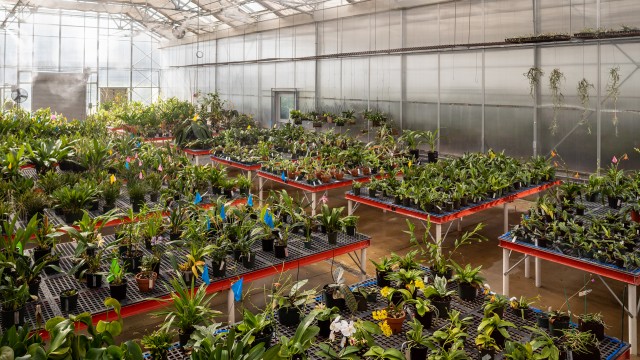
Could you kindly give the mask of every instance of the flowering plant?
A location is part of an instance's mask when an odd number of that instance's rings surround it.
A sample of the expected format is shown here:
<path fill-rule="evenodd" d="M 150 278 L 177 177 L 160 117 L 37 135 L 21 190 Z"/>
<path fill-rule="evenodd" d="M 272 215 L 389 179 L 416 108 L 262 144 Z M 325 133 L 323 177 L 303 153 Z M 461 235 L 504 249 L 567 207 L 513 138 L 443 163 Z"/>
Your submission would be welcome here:
<path fill-rule="evenodd" d="M 338 317 L 339 308 L 335 307 L 328 308 L 325 304 L 319 302 L 311 312 L 315 315 L 315 318 L 319 321 L 323 321 L 332 320 Z"/>
<path fill-rule="evenodd" d="M 404 306 L 405 302 L 413 298 L 412 294 L 409 290 L 403 289 L 394 289 L 389 287 L 385 287 L 380 290 L 382 296 L 388 299 L 388 304 L 386 308 L 372 312 L 374 320 L 384 320 L 388 318 L 401 318 L 405 315 Z M 395 294 L 399 294 L 399 296 L 394 296 Z"/>
<path fill-rule="evenodd" d="M 344 347 L 348 342 L 350 346 L 355 346 L 359 347 L 366 346 L 371 346 L 375 344 L 374 340 L 372 335 L 378 335 L 382 333 L 379 327 L 375 324 L 369 321 L 358 319 L 355 321 L 341 319 L 339 315 L 333 321 L 330 326 L 330 332 L 329 341 L 335 341 L 337 335 L 342 335 L 340 346 Z"/>
<path fill-rule="evenodd" d="M 510 298 L 509 301 L 509 306 L 514 309 L 528 309 L 530 305 L 534 303 L 538 298 L 539 300 L 539 296 L 537 296 L 533 298 L 526 298 L 525 296 L 521 296 L 519 299 L 515 297 Z"/>
<path fill-rule="evenodd" d="M 484 305 L 484 316 L 487 317 L 491 315 L 491 313 L 497 313 L 503 311 L 509 303 L 509 299 L 503 295 L 491 293 L 487 296 L 487 300 Z"/>

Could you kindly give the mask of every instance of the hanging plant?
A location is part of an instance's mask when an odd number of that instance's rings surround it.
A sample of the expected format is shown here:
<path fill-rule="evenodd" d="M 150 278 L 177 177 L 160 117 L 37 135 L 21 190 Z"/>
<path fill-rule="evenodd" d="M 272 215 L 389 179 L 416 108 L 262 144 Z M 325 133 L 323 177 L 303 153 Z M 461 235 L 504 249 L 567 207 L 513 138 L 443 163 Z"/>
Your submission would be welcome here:
<path fill-rule="evenodd" d="M 540 79 L 544 74 L 544 72 L 538 67 L 531 67 L 528 71 L 528 72 L 523 74 L 528 80 L 529 81 L 530 89 L 530 95 L 534 100 L 535 98 L 535 90 L 540 81 Z"/>
<path fill-rule="evenodd" d="M 619 67 L 614 67 L 609 70 L 609 80 L 607 86 L 607 97 L 613 101 L 614 108 L 612 122 L 615 128 L 616 136 L 618 135 L 618 131 L 617 124 L 618 126 L 617 109 L 617 101 L 620 93 L 619 89 L 620 85 Z"/>
<path fill-rule="evenodd" d="M 555 135 L 558 127 L 557 120 L 559 110 L 562 105 L 564 100 L 564 96 L 561 91 L 561 86 L 562 80 L 566 78 L 563 73 L 559 69 L 555 68 L 551 73 L 549 79 L 550 88 L 552 97 L 553 105 L 553 119 L 552 124 L 550 128 L 552 135 Z"/>
<path fill-rule="evenodd" d="M 584 78 L 580 80 L 577 86 L 577 90 L 580 101 L 583 107 L 582 117 L 580 123 L 580 125 L 588 124 L 587 125 L 588 134 L 591 134 L 590 124 L 587 120 L 588 116 L 590 101 L 590 93 L 589 95 L 590 89 L 594 89 L 594 85 Z"/>

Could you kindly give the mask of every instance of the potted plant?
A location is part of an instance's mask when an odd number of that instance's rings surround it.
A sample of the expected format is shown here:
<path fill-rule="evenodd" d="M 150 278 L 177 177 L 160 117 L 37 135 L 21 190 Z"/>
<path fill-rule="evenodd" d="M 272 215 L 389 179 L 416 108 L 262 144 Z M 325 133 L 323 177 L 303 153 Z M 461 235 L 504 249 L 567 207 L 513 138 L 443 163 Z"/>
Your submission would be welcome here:
<path fill-rule="evenodd" d="M 139 291 L 143 293 L 154 291 L 153 290 L 157 281 L 158 272 L 154 271 L 154 267 L 159 266 L 159 259 L 152 255 L 146 255 L 143 259 L 143 264 L 141 267 L 141 271 L 135 275 L 136 282 L 138 286 Z"/>
<path fill-rule="evenodd" d="M 291 111 L 290 109 L 290 119 L 292 120 L 295 125 L 301 125 L 303 120 L 302 118 L 303 116 L 302 112 L 299 110 L 292 109 Z"/>
<path fill-rule="evenodd" d="M 504 311 L 509 304 L 510 303 L 509 299 L 502 295 L 489 292 L 487 295 L 483 308 L 484 316 L 489 317 L 493 313 L 497 314 L 501 318 L 503 317 Z"/>
<path fill-rule="evenodd" d="M 102 286 L 103 275 L 101 262 L 104 254 L 109 252 L 115 247 L 115 243 L 105 244 L 100 244 L 95 247 L 91 247 L 92 252 L 86 251 L 90 248 L 84 247 L 85 251 L 79 254 L 78 253 L 78 248 L 83 246 L 79 244 L 76 248 L 76 254 L 75 265 L 69 270 L 69 274 L 78 278 L 85 279 L 87 288 L 101 288 Z"/>
<path fill-rule="evenodd" d="M 317 217 L 320 223 L 324 228 L 327 234 L 328 239 L 328 243 L 333 245 L 337 244 L 337 233 L 340 228 L 340 222 L 341 216 L 344 210 L 344 207 L 334 208 L 329 208 L 326 204 L 322 204 L 321 213 L 317 215 Z"/>
<path fill-rule="evenodd" d="M 429 285 L 423 292 L 425 297 L 431 300 L 432 304 L 438 309 L 438 317 L 443 318 L 447 316 L 449 312 L 450 307 L 451 297 L 455 291 L 447 289 L 447 279 L 443 277 L 435 275 L 433 284 Z"/>
<path fill-rule="evenodd" d="M 166 360 L 168 355 L 169 350 L 173 344 L 173 339 L 175 335 L 173 331 L 165 329 L 159 329 L 149 334 L 145 334 L 141 340 L 141 344 L 145 347 L 150 354 L 152 360 Z"/>
<path fill-rule="evenodd" d="M 129 196 L 129 200 L 133 210 L 136 213 L 140 212 L 140 208 L 141 208 L 145 201 L 145 195 L 147 191 L 146 183 L 142 180 L 134 180 L 136 181 L 131 181 L 127 183 L 127 188 Z"/>
<path fill-rule="evenodd" d="M 352 190 L 354 195 L 356 196 L 360 196 L 361 192 L 361 188 L 364 182 L 354 181 L 352 183 Z M 358 174 L 354 175 L 357 176 L 358 176 Z"/>
<path fill-rule="evenodd" d="M 120 266 L 117 257 L 114 257 L 111 264 L 107 278 L 109 284 L 110 296 L 117 300 L 122 300 L 126 299 L 127 295 L 127 284 L 125 268 Z"/>
<path fill-rule="evenodd" d="M 274 329 L 272 317 L 272 312 L 262 312 L 254 314 L 246 309 L 243 312 L 243 319 L 236 328 L 237 333 L 240 335 L 251 334 L 253 337 L 252 345 L 264 344 L 264 348 L 268 348 L 271 347 L 271 343 L 274 332 Z"/>
<path fill-rule="evenodd" d="M 274 254 L 276 258 L 281 259 L 288 257 L 288 251 L 287 247 L 289 238 L 291 233 L 291 229 L 297 226 L 302 224 L 300 223 L 289 224 L 287 223 L 281 223 L 277 233 L 276 240 L 274 247 Z M 260 238 L 263 234 L 261 228 L 254 228 L 260 232 Z"/>
<path fill-rule="evenodd" d="M 265 352 L 264 359 L 301 359 L 306 358 L 307 352 L 314 344 L 316 335 L 319 333 L 319 327 L 313 325 L 314 317 L 312 313 L 303 319 L 298 325 L 294 334 L 290 339 L 285 336 L 281 336 L 279 343 L 273 346 Z"/>
<path fill-rule="evenodd" d="M 71 313 L 75 311 L 77 307 L 78 297 L 78 293 L 76 289 L 65 289 L 60 294 L 60 304 L 61 310 L 67 313 Z"/>
<path fill-rule="evenodd" d="M 32 298 L 29 293 L 28 285 L 25 283 L 20 284 L 14 277 L 6 276 L 0 288 L 0 296 L 2 296 L 2 309 L 0 312 L 2 325 L 4 329 L 8 329 L 15 325 L 16 327 L 23 326 L 25 319 L 26 303 Z"/>
<path fill-rule="evenodd" d="M 53 192 L 51 196 L 55 202 L 56 206 L 62 209 L 65 217 L 65 222 L 71 224 L 83 217 L 83 210 L 87 208 L 88 204 L 95 200 L 97 198 L 98 192 L 96 188 L 86 183 L 76 183 L 73 187 L 69 186 L 62 187 Z"/>
<path fill-rule="evenodd" d="M 533 311 L 530 307 L 535 301 L 534 299 L 526 298 L 525 296 L 521 296 L 519 299 L 515 297 L 509 298 L 509 308 L 516 316 L 520 317 L 524 320 L 529 318 Z"/>
<path fill-rule="evenodd" d="M 122 185 L 120 181 L 114 179 L 113 181 L 103 181 L 100 187 L 100 191 L 103 201 L 104 199 L 103 211 L 106 212 L 111 210 L 115 208 L 116 201 L 120 195 L 120 190 Z"/>
<path fill-rule="evenodd" d="M 605 329 L 606 325 L 604 321 L 603 317 L 601 313 L 585 313 L 587 314 L 578 315 L 578 329 L 582 332 L 590 332 L 594 334 L 598 341 L 604 340 L 605 334 Z"/>
<path fill-rule="evenodd" d="M 49 221 L 49 217 L 45 215 L 42 218 L 38 218 L 38 225 L 37 229 L 35 233 L 35 241 L 36 245 L 33 250 L 32 254 L 32 258 L 35 264 L 41 259 L 47 255 L 50 254 L 55 244 L 56 237 L 51 235 L 55 233 L 55 232 L 53 227 Z"/>
<path fill-rule="evenodd" d="M 350 288 L 345 284 L 344 273 L 344 269 L 339 265 L 332 273 L 333 283 L 328 284 L 323 287 L 322 298 L 325 305 L 329 308 L 337 307 L 341 310 L 349 309 L 352 313 L 356 312 L 358 307 L 356 299 Z"/>
<path fill-rule="evenodd" d="M 287 292 L 286 287 L 281 285 L 275 286 L 275 291 L 270 296 L 272 299 L 274 307 L 277 309 L 278 321 L 285 326 L 297 326 L 300 322 L 301 307 L 312 302 L 316 294 L 315 290 L 309 290 L 301 291 L 301 288 L 308 283 L 308 279 L 304 279 L 296 282 L 291 285 Z"/>
<path fill-rule="evenodd" d="M 411 329 L 407 331 L 406 336 L 407 340 L 406 345 L 409 351 L 409 360 L 426 360 L 427 356 L 429 352 L 429 347 L 431 344 L 428 333 L 426 335 L 424 332 L 424 327 L 420 321 L 413 319 L 410 323 Z"/>
<path fill-rule="evenodd" d="M 424 327 L 428 329 L 432 327 L 433 321 L 433 315 L 438 316 L 438 309 L 432 304 L 430 300 L 425 298 L 419 297 L 415 297 L 412 299 L 407 301 L 407 303 L 413 305 L 414 311 L 414 318 L 420 322 Z"/>
<path fill-rule="evenodd" d="M 314 309 L 309 313 L 314 315 L 317 322 L 319 329 L 320 327 L 319 335 L 324 338 L 329 338 L 331 331 L 330 326 L 333 320 L 339 316 L 339 308 L 334 306 L 335 307 L 328 307 L 321 303 L 316 305 Z"/>
<path fill-rule="evenodd" d="M 427 140 L 426 137 L 427 131 L 417 130 L 403 130 L 402 134 L 399 139 L 404 142 L 408 148 L 410 156 L 415 160 L 419 160 L 420 149 L 417 147 Z"/>
<path fill-rule="evenodd" d="M 478 334 L 483 334 L 495 340 L 495 344 L 492 346 L 491 341 L 486 338 L 479 339 L 484 341 L 481 343 L 488 348 L 493 347 L 494 349 L 500 349 L 504 348 L 505 340 L 510 338 L 508 331 L 508 327 L 516 327 L 513 323 L 502 319 L 495 313 L 490 313 L 489 315 L 484 317 L 478 327 Z M 476 345 L 480 346 L 477 338 L 476 340 Z"/>
<path fill-rule="evenodd" d="M 161 174 L 156 172 L 152 172 L 148 174 L 145 179 L 147 187 L 149 192 L 150 200 L 152 202 L 157 202 L 159 197 L 163 182 Z"/>
<path fill-rule="evenodd" d="M 438 159 L 438 151 L 435 150 L 436 148 L 437 143 L 439 139 L 439 130 L 434 130 L 436 131 L 427 131 L 424 135 L 429 146 L 429 150 L 427 154 L 429 163 L 436 163 Z"/>
<path fill-rule="evenodd" d="M 480 275 L 481 265 L 473 269 L 469 263 L 463 268 L 451 259 L 451 263 L 454 269 L 455 273 L 453 276 L 453 280 L 457 282 L 458 288 L 458 294 L 461 299 L 465 301 L 473 301 L 477 296 L 477 290 L 482 287 L 485 281 L 484 277 Z"/>
<path fill-rule="evenodd" d="M 341 227 L 346 233 L 349 236 L 356 236 L 356 227 L 359 217 L 354 215 L 348 215 L 340 219 Z"/>
<path fill-rule="evenodd" d="M 577 360 L 593 360 L 602 358 L 598 346 L 599 343 L 595 335 L 591 332 L 582 332 L 575 329 L 563 329 L 562 332 L 561 343 L 564 345 L 565 353 L 571 352 L 571 358 Z"/>
<path fill-rule="evenodd" d="M 382 321 L 382 327 L 388 326 L 393 334 L 399 334 L 402 330 L 402 326 L 406 317 L 406 313 L 404 309 L 405 302 L 413 297 L 411 295 L 406 289 L 394 289 L 386 287 L 381 289 L 381 295 L 388 300 L 388 304 L 384 309 L 377 310 L 372 313 L 374 320 Z M 400 294 L 400 300 L 394 298 L 394 294 Z"/>
<path fill-rule="evenodd" d="M 211 308 L 211 302 L 217 293 L 207 295 L 206 288 L 206 284 L 200 285 L 196 290 L 193 284 L 187 285 L 180 275 L 169 280 L 169 285 L 165 285 L 167 290 L 170 291 L 169 298 L 161 298 L 156 300 L 172 304 L 173 308 L 154 313 L 154 316 L 164 316 L 164 322 L 161 329 L 166 331 L 175 328 L 178 330 L 179 339 L 180 345 L 185 346 L 197 325 L 206 326 L 210 324 L 216 316 L 222 313 Z"/>
<path fill-rule="evenodd" d="M 393 272 L 395 266 L 397 266 L 397 262 L 393 259 L 386 257 L 380 258 L 380 262 L 375 262 L 374 260 L 370 260 L 373 265 L 375 266 L 376 270 L 376 282 L 377 286 L 382 288 L 387 287 L 391 285 L 391 280 L 387 279 L 387 275 Z"/>
<path fill-rule="evenodd" d="M 250 177 L 248 176 L 238 176 L 236 179 L 236 185 L 238 186 L 240 194 L 244 195 L 248 195 L 251 188 L 252 183 Z"/>

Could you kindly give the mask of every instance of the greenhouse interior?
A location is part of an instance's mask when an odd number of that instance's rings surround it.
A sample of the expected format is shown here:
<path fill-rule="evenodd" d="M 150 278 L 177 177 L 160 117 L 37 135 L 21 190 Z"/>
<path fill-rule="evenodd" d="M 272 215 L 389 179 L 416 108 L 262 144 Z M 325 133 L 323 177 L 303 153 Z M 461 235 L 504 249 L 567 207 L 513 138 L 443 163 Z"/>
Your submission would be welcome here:
<path fill-rule="evenodd" d="M 257 360 L 261 359 L 520 360 L 639 359 L 640 209 L 640 1 L 631 0 L 0 0 L 0 271 L 0 359 Z"/>

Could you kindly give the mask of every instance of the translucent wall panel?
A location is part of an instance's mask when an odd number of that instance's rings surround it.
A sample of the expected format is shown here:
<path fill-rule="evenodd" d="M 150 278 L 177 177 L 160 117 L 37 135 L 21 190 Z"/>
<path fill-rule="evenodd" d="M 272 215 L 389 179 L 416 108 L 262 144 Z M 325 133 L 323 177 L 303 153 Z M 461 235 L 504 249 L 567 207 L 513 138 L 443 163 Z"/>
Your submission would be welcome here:
<path fill-rule="evenodd" d="M 443 44 L 479 43 L 484 42 L 483 25 L 483 2 L 472 0 L 466 0 L 464 1 L 458 1 L 442 4 L 439 7 L 440 26 L 439 29 L 440 43 Z"/>
<path fill-rule="evenodd" d="M 492 149 L 496 151 L 500 151 L 504 150 L 508 155 L 523 158 L 527 158 L 533 155 L 533 137 L 534 129 L 533 125 L 532 108 L 525 107 L 503 106 L 485 106 L 485 150 Z"/>
<path fill-rule="evenodd" d="M 375 15 L 372 15 L 373 19 L 372 26 L 372 40 L 371 42 L 376 50 L 386 49 L 401 48 L 402 46 L 402 39 L 401 34 L 402 30 L 401 25 L 401 12 L 397 11 L 390 11 L 392 12 L 379 13 Z"/>
<path fill-rule="evenodd" d="M 448 102 L 459 103 L 482 104 L 482 52 L 461 52 L 459 53 L 453 53 L 441 54 L 440 64 L 441 72 L 440 80 L 441 88 L 441 102 Z"/>
<path fill-rule="evenodd" d="M 437 129 L 438 109 L 438 104 L 428 103 L 407 102 L 404 106 L 403 113 L 403 128 L 423 130 L 430 130 L 432 131 Z"/>
<path fill-rule="evenodd" d="M 482 110 L 481 106 L 475 105 L 448 105 L 442 104 L 441 109 L 440 132 L 440 150 L 446 153 L 461 154 L 465 152 L 481 151 L 481 128 L 482 124 L 481 122 Z"/>
<path fill-rule="evenodd" d="M 315 46 L 316 41 L 315 36 L 315 24 L 309 24 L 307 25 L 299 26 L 295 27 L 295 49 L 295 57 L 304 57 L 311 56 L 315 55 L 316 51 Z"/>
<path fill-rule="evenodd" d="M 424 55 L 406 55 L 406 80 L 405 84 L 407 101 L 425 101 L 438 102 L 438 54 L 426 54 Z"/>
<path fill-rule="evenodd" d="M 529 0 L 489 0 L 484 2 L 485 24 L 484 28 L 485 36 L 484 42 L 500 42 L 507 38 L 520 35 L 524 35 L 533 33 L 533 1 Z M 479 28 L 474 31 L 481 31 Z"/>
<path fill-rule="evenodd" d="M 533 64 L 533 60 L 534 53 L 532 49 L 509 49 L 507 50 L 494 50 L 485 52 L 485 98 L 486 104 L 505 104 L 527 106 L 533 106 L 534 101 L 529 92 L 529 84 L 528 80 L 524 75 Z"/>
<path fill-rule="evenodd" d="M 405 17 L 404 21 L 405 25 L 405 47 L 413 47 L 435 45 L 439 45 L 439 16 L 438 11 L 434 11 L 434 7 L 420 7 L 407 12 L 405 12 Z"/>
<path fill-rule="evenodd" d="M 346 18 L 341 20 L 341 35 L 340 52 L 353 52 L 366 51 L 370 50 L 370 42 L 368 41 L 371 34 L 369 26 L 370 16 L 359 16 L 357 17 Z"/>
<path fill-rule="evenodd" d="M 538 119 L 538 139 L 539 143 L 538 154 L 548 154 L 553 150 L 557 151 L 561 156 L 563 161 L 572 169 L 580 171 L 595 171 L 597 159 L 597 137 L 595 131 L 589 135 L 586 126 L 575 126 L 580 121 L 581 111 L 565 109 L 559 111 L 558 118 L 558 129 L 555 135 L 551 134 L 550 129 L 553 117 L 553 109 L 549 108 L 545 108 L 540 111 L 540 115 Z"/>
<path fill-rule="evenodd" d="M 400 70 L 401 60 L 401 56 L 381 56 L 372 58 L 370 64 L 371 68 L 370 75 L 370 100 L 384 100 L 399 101 L 401 93 L 401 74 Z"/>
<path fill-rule="evenodd" d="M 341 98 L 349 100 L 367 100 L 369 97 L 369 59 L 365 58 L 355 58 L 353 59 L 341 59 L 342 77 Z"/>

